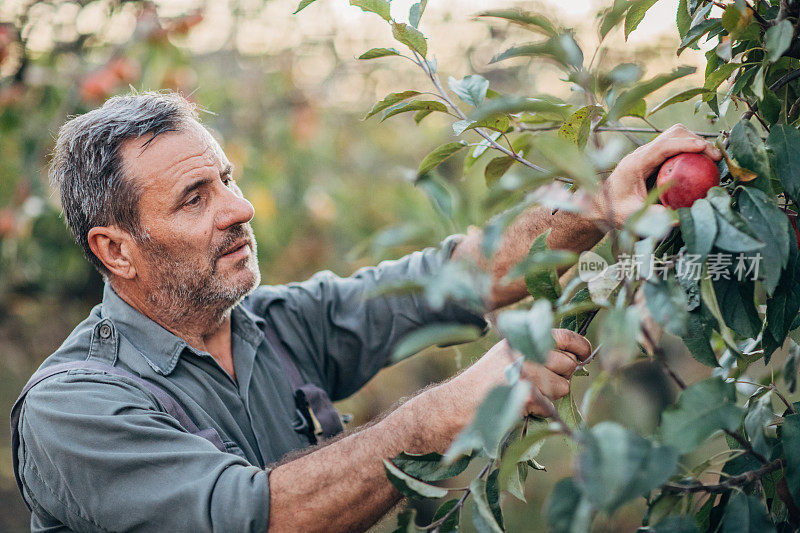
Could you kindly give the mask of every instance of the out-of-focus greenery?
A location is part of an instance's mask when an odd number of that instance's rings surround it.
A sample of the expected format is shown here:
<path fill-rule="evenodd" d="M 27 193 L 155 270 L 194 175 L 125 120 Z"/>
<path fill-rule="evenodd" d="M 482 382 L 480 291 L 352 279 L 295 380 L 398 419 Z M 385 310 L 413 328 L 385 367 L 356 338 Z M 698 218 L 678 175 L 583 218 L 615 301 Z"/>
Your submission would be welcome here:
<path fill-rule="evenodd" d="M 277 54 L 243 55 L 230 45 L 195 53 L 187 45 L 206 12 L 200 3 L 173 17 L 164 18 L 152 4 L 137 1 L 53 2 L 24 2 L 0 12 L 0 64 L 0 417 L 7 420 L 12 402 L 31 373 L 101 298 L 102 281 L 80 252 L 60 218 L 58 203 L 47 183 L 47 162 L 57 129 L 70 116 L 99 106 L 108 96 L 129 91 L 129 85 L 140 90 L 169 88 L 183 91 L 212 113 L 202 117 L 219 137 L 245 193 L 256 208 L 255 228 L 264 283 L 278 283 L 303 279 L 323 268 L 345 275 L 359 267 L 436 243 L 449 234 L 466 230 L 468 224 L 480 224 L 504 206 L 502 200 L 486 205 L 469 200 L 486 194 L 481 168 L 473 180 L 451 179 L 449 186 L 460 194 L 452 220 L 443 220 L 412 182 L 419 162 L 429 150 L 450 138 L 449 124 L 433 116 L 420 126 L 399 117 L 391 128 L 361 119 L 375 95 L 368 91 L 352 96 L 348 106 L 333 106 L 324 95 L 296 82 L 313 67 L 308 55 L 317 54 L 330 74 L 319 86 L 334 83 L 340 65 L 353 62 L 352 57 L 339 57 L 333 36 L 321 37 L 295 51 L 284 48 Z M 364 422 L 404 396 L 468 363 L 493 341 L 485 339 L 466 348 L 438 350 L 389 369 L 341 407 L 356 414 L 355 424 Z M 541 458 L 554 473 L 529 478 L 529 505 L 515 505 L 507 525 L 536 529 L 544 523 L 537 510 L 554 483 L 570 466 L 556 446 L 547 445 Z M 0 433 L 0 531 L 26 530 L 29 516 L 14 485 L 7 432 Z M 531 80 L 531 67 L 481 67 L 481 73 L 497 85 L 512 87 Z M 89 11 L 100 12 L 102 21 L 132 21 L 136 29 L 123 42 L 113 36 L 114 24 L 78 31 L 74 22 L 89 18 Z M 649 378 L 624 375 L 602 401 L 624 405 L 627 399 L 647 396 L 647 387 L 626 387 L 624 379 L 645 384 Z M 350 86 L 370 87 L 376 83 L 373 66 L 352 72 Z M 639 518 L 626 510 L 614 518 L 608 529 L 631 529 Z M 443 178 L 461 175 L 460 169 L 448 169 L 449 161 L 438 169 Z M 479 38 L 503 40 L 507 36 L 495 28 Z M 32 43 L 50 30 L 48 46 Z M 683 109 L 681 119 L 702 123 Z"/>

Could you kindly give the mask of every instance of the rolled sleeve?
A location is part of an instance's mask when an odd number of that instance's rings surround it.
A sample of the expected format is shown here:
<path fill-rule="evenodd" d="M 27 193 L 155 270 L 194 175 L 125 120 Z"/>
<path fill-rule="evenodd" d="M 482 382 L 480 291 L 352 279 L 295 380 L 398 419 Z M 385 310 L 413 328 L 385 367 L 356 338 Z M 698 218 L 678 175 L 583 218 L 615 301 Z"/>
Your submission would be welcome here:
<path fill-rule="evenodd" d="M 33 388 L 25 400 L 20 423 L 20 471 L 24 492 L 35 513 L 50 517 L 76 531 L 144 530 L 151 531 L 267 531 L 269 512 L 268 473 L 235 455 L 219 451 L 209 441 L 187 432 L 170 416 L 157 410 L 155 400 L 127 379 L 110 375 L 76 373 L 52 377 Z"/>
<path fill-rule="evenodd" d="M 463 236 L 455 235 L 445 240 L 439 248 L 429 248 L 392 261 L 385 261 L 374 267 L 362 268 L 348 278 L 341 278 L 328 271 L 320 272 L 305 282 L 262 288 L 253 295 L 253 310 L 267 319 L 290 350 L 334 400 L 347 397 L 358 389 L 387 364 L 394 348 L 407 334 L 424 325 L 452 322 L 475 325 L 482 329 L 486 329 L 486 322 L 480 314 L 456 302 L 447 302 L 443 307 L 433 308 L 422 294 L 372 296 L 380 287 L 424 278 L 435 274 L 450 258 L 455 247 Z"/>

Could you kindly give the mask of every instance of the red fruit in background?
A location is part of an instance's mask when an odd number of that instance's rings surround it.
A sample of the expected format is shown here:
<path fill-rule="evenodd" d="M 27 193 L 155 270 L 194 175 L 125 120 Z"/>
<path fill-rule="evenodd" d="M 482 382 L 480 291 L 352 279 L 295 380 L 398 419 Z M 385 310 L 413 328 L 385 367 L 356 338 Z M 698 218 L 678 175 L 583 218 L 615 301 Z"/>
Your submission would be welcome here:
<path fill-rule="evenodd" d="M 2 64 L 4 60 L 8 58 L 10 51 L 11 44 L 15 41 L 15 33 L 9 25 L 0 25 L 0 64 Z"/>
<path fill-rule="evenodd" d="M 106 69 L 91 73 L 85 77 L 81 85 L 81 95 L 84 101 L 94 103 L 104 100 L 111 95 L 119 82 L 119 80 L 113 71 Z"/>
<path fill-rule="evenodd" d="M 110 60 L 106 67 L 121 83 L 126 84 L 133 82 L 139 77 L 139 67 L 134 61 L 126 57 L 118 57 Z"/>
<path fill-rule="evenodd" d="M 660 200 L 662 204 L 673 209 L 691 206 L 697 199 L 704 198 L 710 188 L 719 185 L 720 177 L 716 164 L 713 160 L 701 153 L 681 153 L 665 161 L 660 168 L 655 184 L 660 187 L 670 184 L 660 195 Z"/>

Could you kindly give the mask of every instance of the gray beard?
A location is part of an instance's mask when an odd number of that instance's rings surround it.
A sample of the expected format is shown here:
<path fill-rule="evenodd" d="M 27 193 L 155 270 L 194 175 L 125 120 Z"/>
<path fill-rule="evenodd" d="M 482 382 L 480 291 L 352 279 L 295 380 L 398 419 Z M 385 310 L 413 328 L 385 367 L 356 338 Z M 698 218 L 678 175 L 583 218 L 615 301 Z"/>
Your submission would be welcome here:
<path fill-rule="evenodd" d="M 147 295 L 148 306 L 160 319 L 176 329 L 202 334 L 216 330 L 230 314 L 231 310 L 260 284 L 260 275 L 256 254 L 256 244 L 250 224 L 245 224 L 232 231 L 217 249 L 224 250 L 241 237 L 250 237 L 251 254 L 236 264 L 237 269 L 246 268 L 252 275 L 250 281 L 234 284 L 219 275 L 217 268 L 219 252 L 215 253 L 212 260 L 201 265 L 190 263 L 181 252 L 161 243 L 150 240 L 142 244 L 150 260 L 150 265 L 157 282 L 157 287 Z"/>

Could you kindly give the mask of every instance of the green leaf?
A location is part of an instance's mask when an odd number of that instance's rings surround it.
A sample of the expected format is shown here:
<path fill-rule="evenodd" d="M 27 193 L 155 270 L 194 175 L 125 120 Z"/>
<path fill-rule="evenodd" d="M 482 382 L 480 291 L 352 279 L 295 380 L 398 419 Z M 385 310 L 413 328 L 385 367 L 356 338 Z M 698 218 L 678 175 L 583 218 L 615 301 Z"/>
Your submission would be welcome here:
<path fill-rule="evenodd" d="M 725 510 L 720 526 L 720 533 L 774 533 L 776 529 L 772 523 L 764 506 L 758 497 L 735 490 Z"/>
<path fill-rule="evenodd" d="M 636 29 L 643 19 L 646 13 L 656 2 L 656 0 L 634 0 L 628 9 L 624 24 L 625 38 L 627 40 L 630 34 Z"/>
<path fill-rule="evenodd" d="M 563 317 L 559 325 L 560 328 L 569 329 L 573 331 L 577 331 L 580 324 L 582 324 L 587 317 L 586 313 L 572 314 L 564 315 L 565 308 L 566 309 L 583 307 L 583 305 L 592 304 L 591 296 L 588 288 L 582 288 L 571 298 L 568 304 L 559 308 L 559 310 Z"/>
<path fill-rule="evenodd" d="M 451 345 L 474 341 L 480 337 L 482 333 L 480 329 L 471 325 L 452 323 L 445 323 L 441 324 L 433 324 L 419 328 L 406 336 L 397 344 L 392 356 L 393 363 L 403 360 L 433 345 Z"/>
<path fill-rule="evenodd" d="M 459 80 L 449 76 L 448 83 L 451 90 L 456 93 L 463 102 L 474 107 L 479 107 L 484 102 L 489 85 L 489 81 L 479 75 L 468 75 Z"/>
<path fill-rule="evenodd" d="M 415 185 L 421 189 L 428 197 L 435 210 L 446 219 L 452 219 L 454 206 L 454 200 L 452 194 L 444 182 L 434 178 L 431 174 L 422 174 L 416 180 Z"/>
<path fill-rule="evenodd" d="M 360 60 L 366 60 L 389 56 L 397 56 L 401 55 L 399 51 L 393 48 L 372 48 L 357 58 Z"/>
<path fill-rule="evenodd" d="M 392 21 L 390 14 L 390 4 L 389 0 L 350 0 L 350 5 L 361 8 L 363 11 L 375 13 L 388 22 Z"/>
<path fill-rule="evenodd" d="M 392 32 L 395 39 L 409 47 L 411 50 L 415 51 L 425 58 L 427 53 L 427 41 L 423 34 L 413 27 L 403 23 L 392 22 Z"/>
<path fill-rule="evenodd" d="M 786 192 L 794 201 L 800 201 L 800 131 L 791 126 L 783 124 L 772 125 L 767 141 L 767 146 L 774 156 L 776 176 L 780 181 Z"/>
<path fill-rule="evenodd" d="M 782 345 L 787 335 L 791 329 L 800 309 L 800 256 L 794 243 L 790 243 L 790 256 L 774 294 L 766 301 L 766 329 L 764 333 L 765 337 L 769 334 L 776 349 Z M 770 352 L 765 344 L 765 361 L 769 362 Z M 794 236 L 793 231 L 789 230 L 792 237 Z"/>
<path fill-rule="evenodd" d="M 526 435 L 510 445 L 503 454 L 499 472 L 498 482 L 500 487 L 508 489 L 511 481 L 516 478 L 519 471 L 518 466 L 522 465 L 529 460 L 535 459 L 546 438 L 557 433 L 552 429 L 550 429 L 546 423 L 542 423 L 540 427 L 528 431 Z M 515 496 L 524 501 L 524 495 L 520 490 L 515 494 L 512 492 Z"/>
<path fill-rule="evenodd" d="M 416 124 L 418 124 L 425 118 L 432 113 L 433 113 L 433 111 L 429 109 L 423 109 L 421 110 L 420 110 L 415 113 L 413 118 Z"/>
<path fill-rule="evenodd" d="M 730 279 L 721 278 L 712 282 L 716 296 L 724 321 L 733 331 L 746 338 L 756 337 L 761 328 L 761 324 L 754 302 L 754 283 L 748 280 L 738 281 L 731 271 Z"/>
<path fill-rule="evenodd" d="M 683 38 L 678 48 L 677 53 L 679 55 L 688 47 L 694 46 L 702 36 L 712 31 L 722 27 L 721 24 L 720 19 L 707 19 L 691 27 Z"/>
<path fill-rule="evenodd" d="M 682 340 L 693 357 L 699 362 L 707 366 L 714 367 L 719 366 L 715 353 L 710 344 L 711 328 L 701 318 L 700 311 L 688 313 L 687 328 L 686 333 L 682 336 Z"/>
<path fill-rule="evenodd" d="M 421 1 L 412 5 L 409 12 L 409 22 L 414 28 L 418 28 L 422 16 L 427 6 L 427 0 L 421 0 Z"/>
<path fill-rule="evenodd" d="M 407 99 L 420 94 L 420 92 L 418 91 L 411 90 L 397 93 L 390 93 L 380 101 L 376 103 L 362 120 L 365 120 L 384 110 L 389 108 Z M 385 49 L 373 49 L 376 50 L 387 50 Z"/>
<path fill-rule="evenodd" d="M 763 456 L 768 457 L 771 451 L 771 447 L 767 442 L 765 431 L 766 427 L 772 422 L 775 415 L 771 407 L 771 394 L 766 394 L 757 400 L 752 400 L 744 420 L 744 426 L 754 450 Z"/>
<path fill-rule="evenodd" d="M 572 391 L 568 395 L 557 399 L 553 401 L 553 405 L 558 413 L 560 418 L 564 421 L 565 425 L 572 430 L 576 431 L 580 429 L 583 423 L 583 419 L 576 405 Z"/>
<path fill-rule="evenodd" d="M 594 513 L 591 505 L 582 495 L 573 478 L 569 477 L 561 480 L 556 484 L 547 499 L 545 510 L 547 521 L 553 533 L 568 533 L 589 532 Z"/>
<path fill-rule="evenodd" d="M 570 104 L 559 103 L 539 98 L 509 97 L 502 97 L 500 98 L 494 98 L 480 107 L 469 117 L 471 120 L 478 121 L 488 117 L 503 113 L 520 113 L 524 112 L 543 113 L 551 113 L 562 117 L 562 120 L 569 116 Z"/>
<path fill-rule="evenodd" d="M 413 111 L 421 111 L 423 110 L 433 112 L 447 112 L 447 107 L 442 103 L 437 101 L 417 100 L 415 101 L 402 103 L 388 109 L 381 119 L 382 122 L 391 117 L 403 113 Z"/>
<path fill-rule="evenodd" d="M 678 210 L 682 236 L 687 248 L 688 253 L 700 256 L 698 261 L 703 262 L 706 256 L 710 252 L 717 234 L 717 225 L 715 211 L 709 202 L 705 199 L 699 199 L 689 208 L 682 208 Z"/>
<path fill-rule="evenodd" d="M 487 482 L 479 477 L 470 482 L 470 488 L 472 497 L 473 511 L 473 522 L 477 530 L 481 533 L 501 533 L 504 531 L 497 521 L 490 503 L 487 497 Z"/>
<path fill-rule="evenodd" d="M 670 277 L 665 280 L 656 277 L 645 281 L 644 286 L 644 296 L 649 311 L 654 321 L 664 327 L 666 331 L 678 336 L 684 335 L 687 330 L 688 315 L 686 295 L 674 279 Z"/>
<path fill-rule="evenodd" d="M 612 513 L 624 503 L 642 495 L 666 482 L 676 470 L 678 463 L 678 453 L 673 448 L 656 444 L 624 428 L 618 424 L 604 421 L 597 424 L 584 434 L 582 440 L 583 446 L 578 461 L 578 485 L 585 498 L 600 509 Z"/>
<path fill-rule="evenodd" d="M 729 145 L 726 151 L 737 165 L 753 172 L 759 176 L 750 183 L 768 194 L 774 195 L 770 184 L 771 174 L 768 154 L 764 142 L 754 124 L 748 120 L 741 120 L 731 129 Z"/>
<path fill-rule="evenodd" d="M 676 23 L 680 39 L 683 39 L 687 33 L 691 26 L 692 18 L 688 11 L 687 0 L 679 0 L 676 15 Z"/>
<path fill-rule="evenodd" d="M 741 408 L 736 405 L 735 388 L 732 383 L 727 383 L 715 377 L 692 384 L 681 393 L 677 405 L 667 409 L 662 415 L 660 430 L 663 442 L 684 454 L 691 452 L 716 431 L 721 429 L 736 430 L 741 422 L 743 413 Z"/>
<path fill-rule="evenodd" d="M 456 121 L 452 126 L 455 135 L 459 135 L 468 130 L 479 128 L 488 128 L 503 133 L 508 130 L 510 123 L 508 115 L 504 114 L 497 114 L 478 121 L 470 120 L 469 119 Z"/>
<path fill-rule="evenodd" d="M 764 244 L 756 239 L 746 220 L 730 207 L 731 199 L 726 191 L 719 187 L 712 187 L 707 194 L 707 199 L 714 208 L 716 217 L 718 231 L 713 244 L 721 249 L 732 252 L 750 252 L 762 248 Z"/>
<path fill-rule="evenodd" d="M 495 469 L 488 475 L 486 482 L 486 499 L 496 523 L 503 529 L 504 527 L 502 515 L 502 512 L 499 501 L 499 484 L 498 479 L 499 473 L 499 469 Z"/>
<path fill-rule="evenodd" d="M 456 509 L 439 527 L 438 529 L 440 533 L 453 533 L 459 531 L 460 509 Z M 456 507 L 459 499 L 451 499 L 442 504 L 437 510 L 432 519 L 433 522 L 440 520 Z"/>
<path fill-rule="evenodd" d="M 674 104 L 687 101 L 699 95 L 713 93 L 709 89 L 703 88 L 693 88 L 681 92 L 673 96 L 668 98 L 653 108 L 648 115 L 652 115 L 658 111 Z"/>
<path fill-rule="evenodd" d="M 686 76 L 695 72 L 696 67 L 679 67 L 668 74 L 656 76 L 620 94 L 615 100 L 608 113 L 608 119 L 614 122 L 631 111 L 638 103 L 641 99 L 669 83 L 675 80 Z"/>
<path fill-rule="evenodd" d="M 790 20 L 784 19 L 772 26 L 766 31 L 764 45 L 768 54 L 768 59 L 770 63 L 774 63 L 787 51 L 791 44 L 794 32 L 794 28 Z"/>
<path fill-rule="evenodd" d="M 408 508 L 397 514 L 397 526 L 393 531 L 393 533 L 418 533 L 422 530 L 416 526 L 416 509 L 412 508 Z"/>
<path fill-rule="evenodd" d="M 554 341 L 551 332 L 553 317 L 550 302 L 543 300 L 535 301 L 529 310 L 511 310 L 502 312 L 497 319 L 497 327 L 508 340 L 512 348 L 516 349 L 528 360 L 539 363 L 544 364 L 550 351 L 554 346 Z"/>
<path fill-rule="evenodd" d="M 447 495 L 448 490 L 428 484 L 413 477 L 405 473 L 388 460 L 383 460 L 384 467 L 388 478 L 393 485 L 403 494 L 410 497 L 419 499 L 432 498 L 441 498 Z"/>
<path fill-rule="evenodd" d="M 594 117 L 603 112 L 602 106 L 596 105 L 589 105 L 581 108 L 574 113 L 563 123 L 558 132 L 559 136 L 577 145 L 580 149 L 584 149 L 588 140 L 592 121 Z"/>
<path fill-rule="evenodd" d="M 789 491 L 792 497 L 795 502 L 800 501 L 800 414 L 790 414 L 784 417 L 784 422 L 780 428 L 779 435 L 782 444 L 784 457 L 786 461 L 786 479 Z"/>
<path fill-rule="evenodd" d="M 497 458 L 499 446 L 506 435 L 520 419 L 522 410 L 530 395 L 530 384 L 526 381 L 519 381 L 514 385 L 500 385 L 492 389 L 477 409 L 475 416 L 469 426 L 462 430 L 450 446 L 444 456 L 444 463 L 451 463 L 463 455 L 469 455 L 476 451 L 482 452 L 491 458 Z"/>
<path fill-rule="evenodd" d="M 492 159 L 487 165 L 484 170 L 484 174 L 485 182 L 487 187 L 492 187 L 510 168 L 514 164 L 515 160 L 512 156 L 501 156 Z"/>
<path fill-rule="evenodd" d="M 768 294 L 772 294 L 777 286 L 781 273 L 789 258 L 790 244 L 790 230 L 788 218 L 770 197 L 760 190 L 749 187 L 743 187 L 738 199 L 740 212 L 747 222 L 759 240 L 766 244 L 757 252 L 761 255 L 760 270 L 765 275 L 764 285 Z"/>
<path fill-rule="evenodd" d="M 634 307 L 624 308 L 615 307 L 606 316 L 601 325 L 599 337 L 605 340 L 600 348 L 600 361 L 603 368 L 607 370 L 615 370 L 629 363 L 639 352 L 637 340 L 640 324 L 640 317 L 638 312 Z"/>
<path fill-rule="evenodd" d="M 511 58 L 524 57 L 543 57 L 551 59 L 566 67 L 581 68 L 583 63 L 583 54 L 579 46 L 572 35 L 567 33 L 552 37 L 546 41 L 535 43 L 531 43 L 511 48 L 494 57 L 489 63 L 494 63 Z"/>
<path fill-rule="evenodd" d="M 576 145 L 556 135 L 541 134 L 536 137 L 535 148 L 542 162 L 552 171 L 566 177 L 572 178 L 579 184 L 592 190 L 596 187 L 598 179 L 594 166 L 588 156 L 581 151 Z"/>
<path fill-rule="evenodd" d="M 468 456 L 462 457 L 450 464 L 446 465 L 442 463 L 443 456 L 437 453 L 415 454 L 403 452 L 390 460 L 392 463 L 405 473 L 417 479 L 427 482 L 433 482 L 451 478 L 461 474 L 468 466 L 472 458 Z"/>
<path fill-rule="evenodd" d="M 424 158 L 419 167 L 417 173 L 417 177 L 426 174 L 438 166 L 444 161 L 467 147 L 468 143 L 462 140 L 462 141 L 447 143 L 438 147 L 431 152 Z"/>
<path fill-rule="evenodd" d="M 529 29 L 540 32 L 549 36 L 554 36 L 558 33 L 556 27 L 547 19 L 541 15 L 535 13 L 518 10 L 491 10 L 479 13 L 477 17 L 488 17 L 504 19 L 523 26 Z"/>
<path fill-rule="evenodd" d="M 301 0 L 297 8 L 292 14 L 296 14 L 307 7 L 311 4 L 315 2 L 317 0 Z"/>
<path fill-rule="evenodd" d="M 676 516 L 674 515 L 666 517 L 650 528 L 653 533 L 697 533 L 698 529 L 695 520 L 692 516 L 682 515 Z M 709 498 L 712 500 L 715 498 Z"/>

